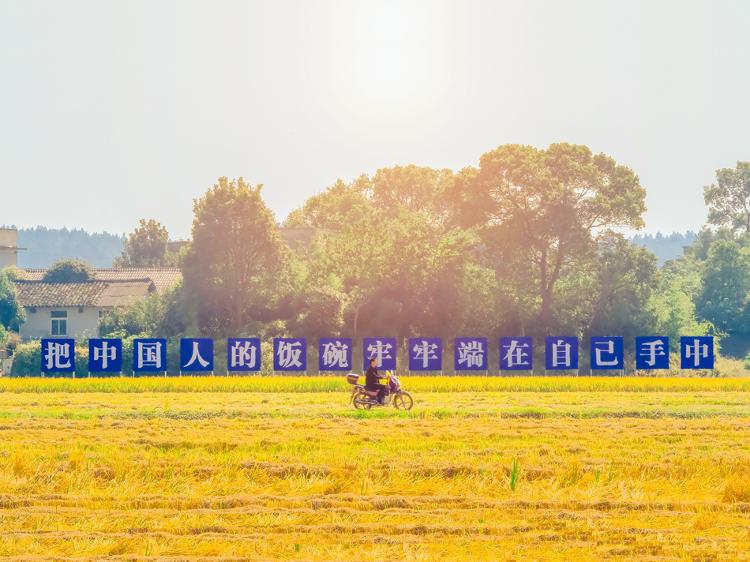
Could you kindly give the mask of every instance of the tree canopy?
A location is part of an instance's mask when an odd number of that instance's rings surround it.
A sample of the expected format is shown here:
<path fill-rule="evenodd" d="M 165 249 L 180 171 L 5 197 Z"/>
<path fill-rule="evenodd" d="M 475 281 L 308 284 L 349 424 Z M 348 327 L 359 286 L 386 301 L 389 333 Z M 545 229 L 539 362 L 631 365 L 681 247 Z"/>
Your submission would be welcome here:
<path fill-rule="evenodd" d="M 643 224 L 642 214 L 645 210 L 645 191 L 634 172 L 605 154 L 594 154 L 586 145 L 554 144 L 545 150 L 523 145 L 504 145 L 482 155 L 479 170 L 463 170 L 449 195 L 454 204 L 456 221 L 460 225 L 477 228 L 486 244 L 488 259 L 515 284 L 519 306 L 536 310 L 535 332 L 548 334 L 555 329 L 555 290 L 562 277 L 584 267 L 583 262 L 593 257 L 595 233 L 605 228 L 622 227 L 640 228 Z"/>
<path fill-rule="evenodd" d="M 256 321 L 271 320 L 281 307 L 281 296 L 289 280 L 286 270 L 291 260 L 289 252 L 282 240 L 272 213 L 261 197 L 261 185 L 251 186 L 241 178 L 233 180 L 223 177 L 203 196 L 195 202 L 191 245 L 184 259 L 183 269 L 185 290 L 189 300 L 196 307 L 199 326 L 203 332 L 221 335 L 236 335 L 242 333 Z"/>
<path fill-rule="evenodd" d="M 121 256 L 115 260 L 115 267 L 157 267 L 167 265 L 167 254 L 168 232 L 166 228 L 154 219 L 140 219 L 138 227 L 133 232 L 129 234 L 123 245 L 123 251 Z"/>
<path fill-rule="evenodd" d="M 708 209 L 708 220 L 709 224 L 728 227 L 735 231 L 740 231 L 746 235 L 750 235 L 750 162 L 738 162 L 735 168 L 724 168 L 716 171 L 716 183 L 704 187 L 704 199 Z"/>
<path fill-rule="evenodd" d="M 18 300 L 15 286 L 13 282 L 13 275 L 9 267 L 0 271 L 0 327 L 11 330 L 18 330 L 19 326 L 25 319 L 25 312 Z"/>
<path fill-rule="evenodd" d="M 49 283 L 68 283 L 89 281 L 93 279 L 93 272 L 90 266 L 86 262 L 76 259 L 63 259 L 54 263 L 45 273 L 43 280 Z"/>

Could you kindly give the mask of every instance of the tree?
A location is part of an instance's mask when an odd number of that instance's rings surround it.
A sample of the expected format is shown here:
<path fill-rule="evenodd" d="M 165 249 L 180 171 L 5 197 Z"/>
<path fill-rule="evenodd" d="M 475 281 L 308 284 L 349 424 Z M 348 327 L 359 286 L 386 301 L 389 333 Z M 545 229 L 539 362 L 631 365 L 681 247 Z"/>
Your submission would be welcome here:
<path fill-rule="evenodd" d="M 92 280 L 94 276 L 91 268 L 86 262 L 76 259 L 63 259 L 56 262 L 48 269 L 43 277 L 43 281 L 49 283 L 63 283 L 84 282 Z"/>
<path fill-rule="evenodd" d="M 519 145 L 505 145 L 482 155 L 479 170 L 465 170 L 457 176 L 454 186 L 447 194 L 455 209 L 455 221 L 463 226 L 478 227 L 495 264 L 506 260 L 529 274 L 516 279 L 516 287 L 521 293 L 533 291 L 539 332 L 550 333 L 555 305 L 555 289 L 566 269 L 584 257 L 593 254 L 593 235 L 602 228 L 624 226 L 638 228 L 643 225 L 642 215 L 645 210 L 645 191 L 633 171 L 603 154 L 593 154 L 586 145 L 554 144 L 545 150 Z"/>
<path fill-rule="evenodd" d="M 351 184 L 347 184 L 340 179 L 332 186 L 322 193 L 310 197 L 301 208 L 291 212 L 285 222 L 285 226 L 294 227 L 310 227 L 328 230 L 340 230 L 350 224 L 355 224 L 364 220 L 367 215 L 372 213 L 369 202 L 364 192 L 364 188 L 368 180 L 367 176 L 363 176 Z"/>
<path fill-rule="evenodd" d="M 372 178 L 367 177 L 361 184 L 376 209 L 381 213 L 393 214 L 403 210 L 413 213 L 422 213 L 427 220 L 434 224 L 441 224 L 447 218 L 449 209 L 446 205 L 444 194 L 450 185 L 454 174 L 448 169 L 437 170 L 427 167 L 413 165 L 389 167 L 377 170 Z"/>
<path fill-rule="evenodd" d="M 178 285 L 161 294 L 156 292 L 149 294 L 145 299 L 140 299 L 126 307 L 118 308 L 103 316 L 100 322 L 99 329 L 102 337 L 126 337 L 130 336 L 153 337 L 174 337 L 186 334 L 190 320 L 190 312 L 185 302 L 182 285 Z"/>
<path fill-rule="evenodd" d="M 728 226 L 734 231 L 740 230 L 744 235 L 750 235 L 750 162 L 738 162 L 735 169 L 727 168 L 716 170 L 716 183 L 704 187 L 704 199 L 709 211 L 708 216 L 708 223 L 719 226 Z"/>
<path fill-rule="evenodd" d="M 748 294 L 750 290 L 750 259 L 746 251 L 735 242 L 730 240 L 718 240 L 711 245 L 703 270 L 702 279 L 702 288 L 696 300 L 696 311 L 700 317 L 710 322 L 723 331 L 733 334 L 747 331 L 748 311 Z"/>
<path fill-rule="evenodd" d="M 627 345 L 631 345 L 637 335 L 656 333 L 656 316 L 650 301 L 658 282 L 657 257 L 644 248 L 632 244 L 618 234 L 608 232 L 597 239 L 597 266 L 595 275 L 597 280 L 597 296 L 590 318 L 589 335 L 619 335 L 624 337 Z"/>
<path fill-rule="evenodd" d="M 650 300 L 650 306 L 656 315 L 657 326 L 653 333 L 669 337 L 671 349 L 676 352 L 679 348 L 679 337 L 687 335 L 703 335 L 712 331 L 713 327 L 709 322 L 696 320 L 695 302 L 701 290 L 701 274 L 702 264 L 692 256 L 689 251 L 684 256 L 678 259 L 668 261 L 659 272 L 657 288 Z"/>
<path fill-rule="evenodd" d="M 168 234 L 167 229 L 154 219 L 147 220 L 140 219 L 138 227 L 128 236 L 124 243 L 122 255 L 115 260 L 114 267 L 157 267 L 166 265 Z"/>
<path fill-rule="evenodd" d="M 251 186 L 241 178 L 233 181 L 221 176 L 215 185 L 201 198 L 195 202 L 191 246 L 184 259 L 183 268 L 184 284 L 189 302 L 195 303 L 199 327 L 203 333 L 213 332 L 219 335 L 239 335 L 252 321 L 269 320 L 282 309 L 281 298 L 289 279 L 286 273 L 291 257 L 281 238 L 272 213 L 261 197 L 261 185 Z"/>
<path fill-rule="evenodd" d="M 25 319 L 25 312 L 17 298 L 17 294 L 12 274 L 9 269 L 0 270 L 0 327 L 3 328 L 17 331 L 20 325 Z"/>

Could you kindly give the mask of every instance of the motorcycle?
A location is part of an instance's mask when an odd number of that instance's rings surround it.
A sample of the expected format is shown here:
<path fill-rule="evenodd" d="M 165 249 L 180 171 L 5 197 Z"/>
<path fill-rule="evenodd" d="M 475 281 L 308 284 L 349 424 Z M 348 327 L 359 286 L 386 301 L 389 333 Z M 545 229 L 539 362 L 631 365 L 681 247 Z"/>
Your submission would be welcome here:
<path fill-rule="evenodd" d="M 352 385 L 352 389 L 350 401 L 356 409 L 361 409 L 368 410 L 374 407 L 388 406 L 393 405 L 396 409 L 403 410 L 410 410 L 413 405 L 413 399 L 411 395 L 403 389 L 399 377 L 394 373 L 386 372 L 387 384 L 389 391 L 386 395 L 382 404 L 378 399 L 378 391 L 374 390 L 367 390 L 364 385 L 359 383 L 360 376 L 354 373 L 347 374 L 347 382 Z"/>

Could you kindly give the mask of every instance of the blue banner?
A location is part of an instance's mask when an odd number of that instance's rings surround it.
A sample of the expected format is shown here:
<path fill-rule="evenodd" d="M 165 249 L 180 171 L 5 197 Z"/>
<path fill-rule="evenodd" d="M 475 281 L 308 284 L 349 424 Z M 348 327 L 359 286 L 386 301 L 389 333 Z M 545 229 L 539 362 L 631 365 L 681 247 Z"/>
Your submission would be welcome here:
<path fill-rule="evenodd" d="M 680 357 L 682 369 L 713 369 L 714 365 L 714 348 L 712 336 L 685 336 L 680 338 Z"/>
<path fill-rule="evenodd" d="M 370 360 L 374 358 L 378 369 L 387 370 L 396 370 L 397 343 L 395 338 L 383 337 L 384 338 L 371 337 L 363 339 L 363 366 L 365 370 L 369 367 Z"/>
<path fill-rule="evenodd" d="M 666 336 L 640 336 L 635 338 L 635 355 L 636 369 L 641 370 L 647 370 L 668 369 L 670 365 L 669 350 L 669 338 Z"/>
<path fill-rule="evenodd" d="M 140 338 L 133 340 L 133 368 L 134 372 L 144 372 L 148 373 L 165 372 L 167 369 L 167 340 L 163 338 Z"/>
<path fill-rule="evenodd" d="M 454 339 L 454 367 L 455 371 L 470 371 L 474 370 L 481 371 L 486 371 L 488 368 L 488 347 L 487 338 L 481 337 L 459 337 Z"/>
<path fill-rule="evenodd" d="M 261 370 L 261 345 L 260 338 L 229 338 L 227 344 L 227 368 L 229 372 L 255 372 Z"/>
<path fill-rule="evenodd" d="M 611 336 L 609 337 L 591 337 L 590 344 L 590 366 L 592 370 L 624 370 L 624 347 L 623 338 L 618 336 Z"/>
<path fill-rule="evenodd" d="M 93 338 L 89 340 L 89 350 L 88 369 L 90 373 L 119 373 L 122 371 L 123 355 L 122 339 Z"/>
<path fill-rule="evenodd" d="M 533 366 L 533 341 L 531 337 L 502 337 L 499 341 L 499 366 L 500 370 L 532 370 Z"/>
<path fill-rule="evenodd" d="M 442 340 L 439 338 L 411 338 L 409 341 L 409 371 L 442 371 Z"/>
<path fill-rule="evenodd" d="M 44 373 L 59 372 L 63 373 L 70 372 L 75 372 L 75 343 L 74 339 L 66 338 L 56 338 L 52 339 L 41 339 L 41 371 Z"/>
<path fill-rule="evenodd" d="M 306 338 L 274 338 L 274 371 L 306 371 Z"/>
<path fill-rule="evenodd" d="M 208 338 L 182 338 L 180 342 L 180 371 L 195 372 L 212 372 L 214 368 L 213 340 Z"/>
<path fill-rule="evenodd" d="M 320 338 L 318 351 L 319 363 L 319 371 L 352 371 L 352 360 L 353 342 L 351 338 Z"/>
<path fill-rule="evenodd" d="M 577 337 L 556 336 L 547 336 L 545 344 L 545 369 L 550 370 L 578 370 L 578 341 Z"/>

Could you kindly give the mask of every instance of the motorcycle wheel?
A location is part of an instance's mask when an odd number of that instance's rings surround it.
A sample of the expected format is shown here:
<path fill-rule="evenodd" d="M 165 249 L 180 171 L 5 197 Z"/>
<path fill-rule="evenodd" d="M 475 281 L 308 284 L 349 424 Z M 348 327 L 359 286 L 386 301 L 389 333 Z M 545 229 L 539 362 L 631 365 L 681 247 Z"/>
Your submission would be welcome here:
<path fill-rule="evenodd" d="M 413 399 L 409 393 L 405 392 L 401 392 L 394 397 L 394 405 L 397 409 L 402 410 L 410 410 L 413 405 Z"/>

